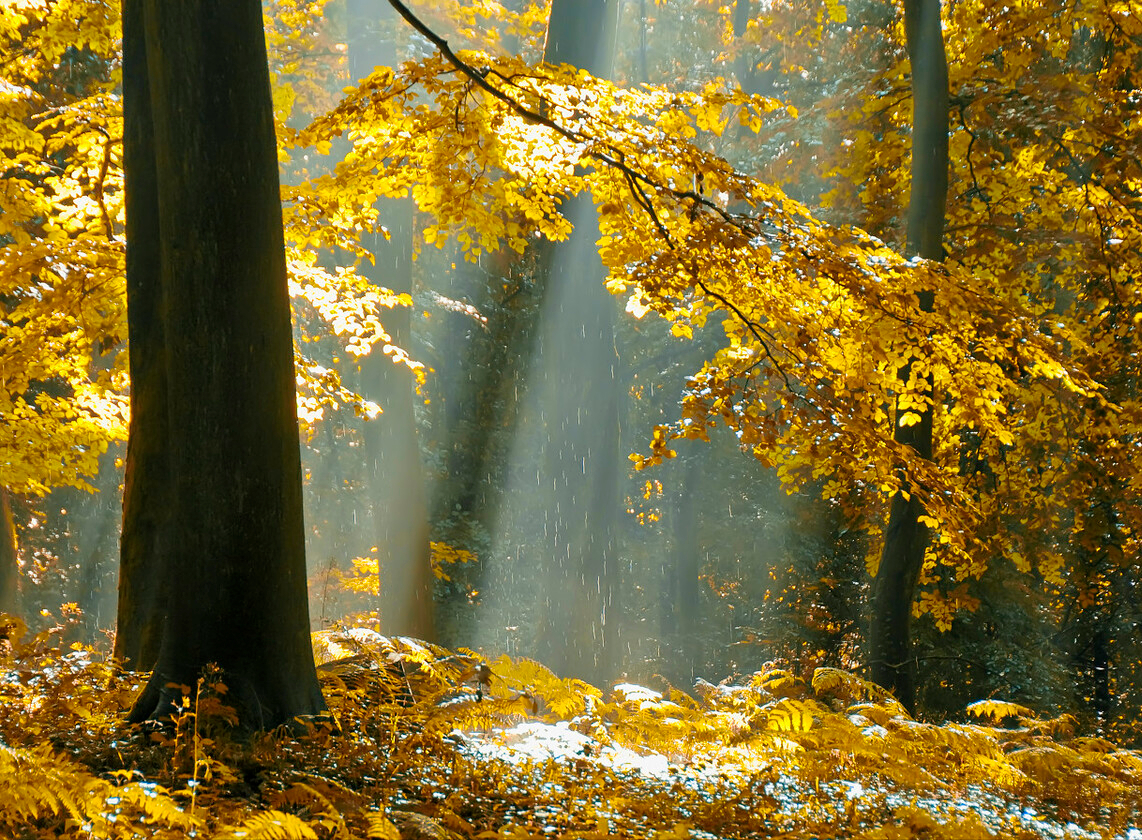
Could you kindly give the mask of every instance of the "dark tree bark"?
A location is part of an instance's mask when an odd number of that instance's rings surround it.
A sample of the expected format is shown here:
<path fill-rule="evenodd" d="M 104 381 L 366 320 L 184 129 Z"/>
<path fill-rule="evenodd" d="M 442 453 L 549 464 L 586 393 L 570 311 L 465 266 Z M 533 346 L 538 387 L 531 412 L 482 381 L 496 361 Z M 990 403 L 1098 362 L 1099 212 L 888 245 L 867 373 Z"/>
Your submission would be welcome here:
<path fill-rule="evenodd" d="M 135 209 L 157 208 L 158 254 L 132 263 L 128 290 L 158 296 L 156 335 L 165 376 L 166 429 L 135 425 L 135 475 L 146 472 L 148 458 L 160 458 L 159 472 L 168 471 L 168 531 L 139 562 L 167 584 L 166 606 L 155 602 L 162 594 L 127 581 L 123 586 L 137 598 L 135 607 L 163 617 L 155 671 L 128 718 L 133 721 L 165 717 L 181 694 L 171 683 L 193 686 L 206 664 L 220 665 L 244 727 L 265 728 L 324 711 L 309 639 L 300 467 L 292 343 L 275 145 L 261 9 L 257 0 L 201 0 L 195 3 L 124 0 L 125 51 L 143 62 L 146 74 L 125 73 L 125 101 L 149 99 L 152 131 L 153 187 L 138 130 L 126 132 L 127 190 Z M 145 498 L 125 516 L 138 516 L 157 501 Z M 153 318 L 157 307 L 144 296 L 143 313 Z M 132 239 L 127 248 L 150 248 L 149 242 Z M 129 309 L 138 305 L 137 293 L 128 298 Z M 124 531 L 140 531 L 133 521 Z"/>
<path fill-rule="evenodd" d="M 17 536 L 7 490 L 0 486 L 0 613 L 14 613 L 17 607 L 19 577 Z"/>
<path fill-rule="evenodd" d="M 943 259 L 943 235 L 948 177 L 948 72 L 941 25 L 939 0 L 905 0 L 905 23 L 907 46 L 912 65 L 913 121 L 912 174 L 907 233 L 907 252 L 933 261 Z M 870 626 L 869 655 L 872 680 L 892 690 L 899 701 L 911 711 L 915 705 L 915 664 L 911 648 L 911 609 L 928 539 L 927 528 L 918 521 L 924 511 L 916 495 L 899 493 L 892 500 L 881 559 L 873 584 Z M 932 410 L 920 412 L 920 422 L 907 426 L 895 423 L 895 440 L 913 447 L 923 459 L 932 457 Z M 922 294 L 920 308 L 931 311 L 932 295 Z M 906 367 L 900 375 L 906 381 L 910 372 Z"/>
<path fill-rule="evenodd" d="M 379 345 L 362 362 L 362 394 L 381 405 L 384 413 L 366 425 L 364 432 L 365 455 L 380 566 L 380 623 L 384 632 L 434 640 L 433 605 L 434 581 L 430 563 L 429 518 L 425 472 L 420 456 L 415 414 L 416 401 L 415 382 L 407 367 L 394 365 Z M 380 222 L 389 230 L 389 240 L 380 231 L 361 239 L 375 257 L 375 263 L 362 268 L 371 281 L 399 293 L 412 294 L 412 244 L 413 202 L 407 199 L 383 200 L 378 204 Z M 397 18 L 385 0 L 350 0 L 348 7 L 350 75 L 356 80 L 365 77 L 378 65 L 393 66 L 399 61 L 393 41 L 380 38 L 379 23 Z M 411 340 L 411 309 L 402 307 L 385 312 L 384 323 L 395 344 L 408 350 Z"/>
<path fill-rule="evenodd" d="M 552 395 L 547 424 L 546 486 L 555 487 L 555 501 L 549 514 L 556 579 L 555 589 L 539 640 L 540 657 L 555 671 L 595 681 L 609 680 L 618 664 L 617 622 L 613 614 L 617 580 L 616 537 L 620 471 L 624 462 L 619 453 L 619 365 L 613 322 L 614 302 L 602 284 L 605 272 L 597 251 L 598 228 L 596 211 L 588 195 L 569 200 L 563 211 L 574 227 L 569 240 L 544 247 L 539 264 L 547 286 L 543 316 L 548 327 L 542 330 L 549 380 L 545 385 Z M 618 0 L 553 0 L 543 59 L 552 64 L 569 64 L 603 78 L 609 75 L 613 66 Z"/>
<path fill-rule="evenodd" d="M 117 622 L 114 656 L 125 668 L 151 670 L 156 662 L 166 601 L 165 576 L 159 558 L 165 557 L 171 498 L 172 479 L 168 454 L 166 355 L 161 309 L 162 301 L 158 193 L 142 2 L 123 3 L 124 56 L 124 166 L 129 184 L 126 195 L 127 277 L 131 417 L 125 468 Z"/>

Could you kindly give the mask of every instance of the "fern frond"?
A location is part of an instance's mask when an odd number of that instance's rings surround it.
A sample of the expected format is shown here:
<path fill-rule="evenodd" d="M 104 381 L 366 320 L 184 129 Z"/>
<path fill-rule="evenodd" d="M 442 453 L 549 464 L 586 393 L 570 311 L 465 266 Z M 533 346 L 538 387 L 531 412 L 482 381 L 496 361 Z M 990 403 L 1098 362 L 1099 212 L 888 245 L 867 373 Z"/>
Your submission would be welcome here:
<path fill-rule="evenodd" d="M 774 698 L 793 696 L 800 693 L 804 685 L 803 681 L 786 669 L 778 668 L 766 668 L 755 673 L 749 680 L 749 686 L 761 689 Z"/>
<path fill-rule="evenodd" d="M 1077 753 L 1059 745 L 1036 745 L 1015 750 L 1008 754 L 1007 758 L 1010 764 L 1029 776 L 1044 779 L 1056 778 L 1075 764 L 1078 757 Z"/>
<path fill-rule="evenodd" d="M 762 709 L 759 715 L 767 729 L 784 732 L 807 732 L 813 727 L 815 716 L 823 711 L 814 702 L 786 698 L 767 704 Z"/>
<path fill-rule="evenodd" d="M 144 815 L 147 823 L 154 825 L 164 825 L 173 828 L 189 831 L 201 825 L 200 821 L 187 814 L 171 796 L 169 791 L 164 787 L 150 783 L 132 782 L 114 790 L 114 798 L 118 798 L 120 807 L 128 805 L 128 809 Z"/>
<path fill-rule="evenodd" d="M 28 750 L 12 748 L 0 743 L 0 826 L 16 826 L 26 821 L 49 817 L 66 817 L 83 822 L 87 811 L 77 795 L 84 790 L 87 779 L 81 770 L 62 757 L 55 755 L 49 746 L 45 745 Z"/>
<path fill-rule="evenodd" d="M 371 811 L 365 815 L 367 826 L 366 837 L 370 840 L 402 840 L 401 834 L 396 825 L 381 812 Z"/>
<path fill-rule="evenodd" d="M 819 699 L 828 696 L 836 697 L 850 704 L 861 702 L 869 702 L 899 706 L 892 694 L 884 688 L 853 673 L 835 668 L 821 667 L 814 670 L 810 685 Z"/>
<path fill-rule="evenodd" d="M 221 835 L 252 840 L 318 840 L 318 836 L 311 826 L 294 815 L 275 810 L 268 810 L 249 818 L 236 828 Z"/>
<path fill-rule="evenodd" d="M 906 710 L 892 698 L 892 703 L 859 703 L 849 706 L 846 710 L 847 715 L 860 715 L 878 726 L 888 726 L 892 721 L 903 718 L 907 718 Z"/>
<path fill-rule="evenodd" d="M 1017 717 L 1036 718 L 1035 714 L 1031 709 L 1016 703 L 990 699 L 984 699 L 969 704 L 966 708 L 967 712 L 978 717 L 990 717 L 997 721 L 1001 720 L 1007 717 Z"/>

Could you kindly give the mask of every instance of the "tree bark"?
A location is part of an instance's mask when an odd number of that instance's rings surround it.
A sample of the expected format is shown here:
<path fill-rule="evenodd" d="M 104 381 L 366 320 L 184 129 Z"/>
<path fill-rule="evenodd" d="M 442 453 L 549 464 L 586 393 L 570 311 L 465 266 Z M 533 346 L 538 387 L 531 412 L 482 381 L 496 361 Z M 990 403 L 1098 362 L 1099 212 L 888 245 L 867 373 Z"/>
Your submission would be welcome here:
<path fill-rule="evenodd" d="M 425 473 L 420 455 L 415 413 L 417 398 L 414 379 L 409 369 L 394 364 L 379 345 L 362 362 L 362 393 L 382 406 L 383 413 L 364 427 L 365 454 L 379 558 L 380 584 L 379 600 L 381 627 L 386 632 L 435 641 L 433 600 L 434 580 L 430 565 L 429 516 Z M 371 281 L 399 293 L 412 294 L 412 268 L 413 202 L 408 198 L 378 202 L 379 218 L 391 235 L 387 240 L 380 231 L 361 238 L 376 260 L 362 270 Z M 395 47 L 378 36 L 377 24 L 395 15 L 385 0 L 349 0 L 349 73 L 355 80 L 365 77 L 378 65 L 394 66 L 398 59 Z M 411 340 L 411 310 L 403 306 L 389 311 L 383 320 L 394 344 L 408 350 Z"/>
<path fill-rule="evenodd" d="M 142 2 L 123 3 L 124 165 L 129 188 L 126 193 L 127 280 L 131 417 L 125 467 L 117 623 L 113 657 L 125 668 L 150 671 L 156 663 L 166 600 L 165 576 L 160 558 L 165 557 L 170 520 L 172 477 L 168 453 L 166 354 L 161 309 L 162 301 L 158 191 Z"/>
<path fill-rule="evenodd" d="M 700 601 L 700 552 L 698 522 L 698 500 L 701 495 L 699 487 L 703 473 L 703 460 L 695 452 L 686 459 L 684 468 L 674 472 L 680 484 L 672 512 L 672 535 L 664 570 L 662 637 L 669 642 L 671 650 L 669 673 L 677 684 L 691 684 L 696 673 L 699 647 L 697 635 Z"/>
<path fill-rule="evenodd" d="M 324 711 L 309 639 L 300 465 L 292 343 L 275 143 L 261 9 L 257 0 L 202 0 L 196 3 L 125 0 L 125 50 L 143 50 L 146 88 L 136 73 L 125 76 L 125 99 L 150 97 L 158 232 L 158 293 L 167 409 L 166 438 L 155 427 L 135 426 L 137 470 L 148 468 L 142 452 L 161 459 L 159 470 L 169 470 L 169 539 L 142 562 L 168 582 L 166 609 L 155 605 L 153 589 L 144 605 L 163 617 L 155 671 L 128 718 L 133 722 L 168 716 L 182 692 L 169 684 L 193 686 L 206 664 L 220 665 L 244 727 L 263 729 Z M 146 187 L 145 165 L 126 171 L 128 195 Z M 127 161 L 137 161 L 143 150 L 127 149 Z M 128 248 L 147 248 L 149 244 L 131 239 Z M 127 133 L 124 143 L 138 142 L 139 133 Z M 157 502 L 141 499 L 144 510 Z"/>
<path fill-rule="evenodd" d="M 735 0 L 732 23 L 733 27 L 733 34 L 740 51 L 734 63 L 735 76 L 742 90 L 748 92 L 754 92 L 756 72 L 755 62 L 742 47 L 741 40 L 746 34 L 749 21 L 752 17 L 754 12 L 752 0 Z"/>
<path fill-rule="evenodd" d="M 557 672 L 602 682 L 612 677 L 619 659 L 614 611 L 617 582 L 616 533 L 621 459 L 619 452 L 619 364 L 612 315 L 614 303 L 602 284 L 605 273 L 595 244 L 599 236 L 596 211 L 589 196 L 581 195 L 569 201 L 563 211 L 574 227 L 568 241 L 545 246 L 539 266 L 547 287 L 543 313 L 548 401 L 546 484 L 555 488 L 555 501 L 549 513 L 556 583 L 539 641 L 540 657 Z M 613 66 L 618 0 L 553 0 L 543 59 L 551 64 L 569 64 L 601 77 L 609 76 Z"/>
<path fill-rule="evenodd" d="M 948 177 L 948 71 L 941 26 L 939 0 L 905 0 L 906 45 L 912 66 L 913 118 L 912 171 L 907 233 L 907 252 L 931 260 L 943 259 L 943 234 Z M 914 709 L 916 664 L 911 651 L 911 610 L 928 540 L 927 528 L 918 520 L 924 511 L 915 494 L 905 499 L 906 487 L 892 499 L 882 555 L 873 584 L 869 647 L 871 679 L 890 689 L 907 709 Z M 920 422 L 907 426 L 901 425 L 898 410 L 894 436 L 896 441 L 909 445 L 923 458 L 932 458 L 932 410 L 920 411 Z M 932 311 L 932 295 L 923 293 L 918 304 L 926 311 Z M 905 382 L 910 372 L 907 366 L 900 375 Z"/>
<path fill-rule="evenodd" d="M 521 401 L 518 394 L 526 388 L 527 366 L 535 348 L 539 306 L 545 287 L 527 260 L 501 251 L 485 257 L 487 268 L 462 263 L 453 274 L 452 295 L 471 302 L 487 319 L 484 328 L 465 337 L 472 324 L 468 317 L 454 316 L 449 323 L 456 325 L 449 348 L 450 358 L 463 357 L 464 364 L 451 367 L 442 386 L 443 396 L 439 422 L 443 430 L 445 478 L 438 480 L 434 489 L 431 520 L 444 531 L 442 539 L 480 555 L 495 534 L 505 488 L 506 463 L 519 428 Z M 457 640 L 446 640 L 445 644 L 463 644 Z"/>
<path fill-rule="evenodd" d="M 18 556 L 18 542 L 7 490 L 0 486 L 0 613 L 14 613 L 17 607 L 19 575 Z"/>

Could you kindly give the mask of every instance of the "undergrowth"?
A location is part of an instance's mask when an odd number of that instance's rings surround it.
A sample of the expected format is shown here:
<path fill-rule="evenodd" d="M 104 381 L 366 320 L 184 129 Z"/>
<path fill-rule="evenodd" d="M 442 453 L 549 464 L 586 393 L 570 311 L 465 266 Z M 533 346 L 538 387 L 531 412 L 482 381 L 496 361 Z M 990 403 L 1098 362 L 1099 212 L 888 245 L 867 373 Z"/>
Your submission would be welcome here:
<path fill-rule="evenodd" d="M 1123 836 L 1137 824 L 1142 790 L 1142 754 L 1077 734 L 1071 718 L 1039 719 L 1027 708 L 991 700 L 972 704 L 962 721 L 936 724 L 913 720 L 888 694 L 848 672 L 819 668 L 809 683 L 774 665 L 734 685 L 700 684 L 694 694 L 620 684 L 607 694 L 581 681 L 560 679 L 533 660 L 493 660 L 355 629 L 315 633 L 315 657 L 336 727 L 315 727 L 305 736 L 275 732 L 241 740 L 231 735 L 234 718 L 216 675 L 205 674 L 196 686 L 186 686 L 179 716 L 168 729 L 129 728 L 123 721 L 143 677 L 118 673 L 88 648 L 60 649 L 59 628 L 28 638 L 17 620 L 4 618 L 0 634 L 0 837 L 30 840 L 41 838 L 393 838 L 812 838 Z"/>

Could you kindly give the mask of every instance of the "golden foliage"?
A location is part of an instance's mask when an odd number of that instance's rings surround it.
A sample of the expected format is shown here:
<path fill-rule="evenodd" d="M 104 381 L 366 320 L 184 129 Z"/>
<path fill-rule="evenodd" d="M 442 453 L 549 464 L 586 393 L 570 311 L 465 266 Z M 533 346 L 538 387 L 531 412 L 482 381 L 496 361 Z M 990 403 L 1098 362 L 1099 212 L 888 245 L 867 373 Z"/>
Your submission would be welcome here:
<path fill-rule="evenodd" d="M 1142 756 L 1100 738 L 1079 738 L 1013 704 L 973 704 L 973 710 L 1019 711 L 1018 728 L 958 723 L 933 724 L 912 720 L 878 688 L 843 670 L 819 669 L 808 685 L 773 667 L 736 682 L 702 686 L 699 696 L 623 683 L 608 693 L 580 681 L 562 679 L 532 660 L 497 660 L 347 628 L 315 635 L 315 657 L 338 668 L 323 670 L 323 683 L 341 730 L 316 729 L 298 740 L 282 734 L 238 742 L 196 720 L 208 712 L 188 689 L 184 723 L 155 739 L 120 722 L 142 680 L 115 674 L 88 651 L 61 652 L 51 633 L 18 640 L 0 664 L 0 833 L 7 837 L 54 838 L 219 837 L 339 838 L 576 836 L 682 837 L 701 832 L 729 838 L 760 836 L 809 837 L 1039 837 L 1035 825 L 1127 825 L 1142 805 Z M 216 770 L 207 776 L 197 769 L 203 760 Z M 1039 813 L 1025 822 L 1011 813 Z M 212 737 L 191 739 L 206 727 Z"/>

